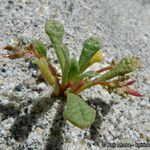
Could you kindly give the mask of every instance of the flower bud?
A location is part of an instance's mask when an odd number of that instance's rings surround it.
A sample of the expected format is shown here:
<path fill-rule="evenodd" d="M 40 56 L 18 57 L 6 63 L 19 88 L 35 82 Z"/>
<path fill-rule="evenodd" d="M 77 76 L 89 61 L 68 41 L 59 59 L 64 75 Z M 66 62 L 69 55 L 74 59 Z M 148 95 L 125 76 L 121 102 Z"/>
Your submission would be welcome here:
<path fill-rule="evenodd" d="M 117 76 L 119 76 L 127 74 L 136 70 L 140 66 L 141 62 L 138 58 L 133 57 L 131 58 L 124 58 L 118 63 L 120 64 L 118 64 L 111 70 L 103 75 L 98 79 L 102 80 L 108 80 Z"/>
<path fill-rule="evenodd" d="M 123 58 L 120 62 L 114 69 L 116 69 L 118 74 L 121 75 L 122 75 L 135 71 L 138 67 L 139 69 L 139 67 L 141 63 L 140 59 L 138 58 L 133 57 L 131 58 Z"/>

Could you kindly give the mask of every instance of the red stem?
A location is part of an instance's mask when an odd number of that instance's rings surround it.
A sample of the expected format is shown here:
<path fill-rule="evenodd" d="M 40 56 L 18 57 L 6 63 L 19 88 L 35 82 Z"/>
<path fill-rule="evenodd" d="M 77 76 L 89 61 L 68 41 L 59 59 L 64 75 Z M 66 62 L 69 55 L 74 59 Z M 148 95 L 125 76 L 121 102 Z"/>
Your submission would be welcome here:
<path fill-rule="evenodd" d="M 88 86 L 84 88 L 83 90 L 92 86 L 100 84 L 100 85 L 105 86 L 109 86 L 110 84 L 110 82 L 103 81 L 99 81 L 95 79 L 96 80 L 90 81 L 92 83 L 90 85 L 86 85 Z M 74 88 L 73 92 L 76 94 L 80 93 L 82 91 L 79 91 L 83 88 L 81 87 L 85 87 L 83 86 L 88 82 L 84 82 L 83 80 L 81 81 L 80 81 L 78 85 Z"/>
<path fill-rule="evenodd" d="M 53 65 L 49 63 L 48 65 L 50 70 L 52 74 L 55 78 L 56 83 L 59 89 L 59 95 L 62 95 L 63 91 L 64 91 L 62 87 L 62 86 L 59 81 L 61 80 L 58 78 L 58 77 L 56 69 Z"/>
<path fill-rule="evenodd" d="M 48 65 L 51 72 L 53 76 L 57 76 L 57 73 L 56 68 L 49 63 Z"/>
<path fill-rule="evenodd" d="M 68 81 L 66 85 L 66 88 L 72 88 L 72 82 L 70 81 Z"/>
<path fill-rule="evenodd" d="M 85 82 L 82 80 L 81 80 L 73 90 L 74 94 L 75 93 L 83 86 Z"/>
<path fill-rule="evenodd" d="M 99 81 L 95 79 L 95 80 L 92 81 L 92 85 L 96 85 L 99 84 L 103 86 L 109 86 L 111 82 L 101 81 Z"/>
<path fill-rule="evenodd" d="M 110 66 L 109 66 L 104 68 L 103 68 L 96 71 L 98 73 L 104 72 L 105 71 L 110 70 L 114 67 Z"/>

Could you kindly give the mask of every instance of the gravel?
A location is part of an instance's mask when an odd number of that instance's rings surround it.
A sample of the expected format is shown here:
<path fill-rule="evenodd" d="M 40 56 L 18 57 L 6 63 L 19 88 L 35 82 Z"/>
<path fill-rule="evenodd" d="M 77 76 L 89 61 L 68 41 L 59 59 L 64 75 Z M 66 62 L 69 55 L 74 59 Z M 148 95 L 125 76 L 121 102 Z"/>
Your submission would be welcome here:
<path fill-rule="evenodd" d="M 150 105 L 150 53 L 150 1 L 148 0 L 96 0 L 72 0 L 68 1 L 62 0 L 38 0 L 33 1 L 29 0 L 0 0 L 0 64 L 0 150 L 56 150 L 54 149 L 62 150 L 94 150 L 105 149 L 106 144 L 111 150 L 110 143 L 121 144 L 133 144 L 133 146 L 125 147 L 120 149 L 137 149 L 136 143 L 149 143 L 150 139 L 149 122 L 150 124 L 150 115 L 149 111 Z M 96 64 L 90 68 L 93 69 L 105 66 L 114 59 L 119 59 L 125 56 L 129 56 L 133 55 L 139 57 L 142 61 L 142 65 L 139 71 L 135 72 L 133 76 L 137 81 L 134 86 L 140 92 L 143 94 L 143 98 L 138 98 L 130 96 L 124 99 L 114 94 L 110 94 L 105 90 L 97 86 L 83 92 L 82 97 L 85 101 L 93 106 L 97 111 L 97 116 L 96 120 L 90 129 L 82 130 L 65 121 L 62 115 L 64 105 L 58 99 L 50 98 L 52 92 L 52 88 L 48 86 L 43 82 L 37 82 L 37 77 L 39 73 L 38 67 L 21 59 L 17 60 L 10 60 L 4 57 L 7 53 L 1 48 L 9 43 L 11 38 L 17 37 L 22 39 L 22 43 L 26 43 L 32 39 L 37 38 L 42 39 L 49 48 L 50 46 L 48 38 L 44 32 L 44 24 L 47 18 L 54 18 L 60 21 L 64 24 L 66 31 L 64 41 L 68 46 L 72 56 L 79 56 L 83 41 L 88 37 L 92 35 L 100 36 L 103 42 L 103 46 L 102 50 L 105 56 L 105 62 L 101 64 Z M 49 55 L 56 67 L 59 67 L 54 51 L 50 47 Z M 150 149 L 147 147 L 141 147 L 141 149 Z"/>

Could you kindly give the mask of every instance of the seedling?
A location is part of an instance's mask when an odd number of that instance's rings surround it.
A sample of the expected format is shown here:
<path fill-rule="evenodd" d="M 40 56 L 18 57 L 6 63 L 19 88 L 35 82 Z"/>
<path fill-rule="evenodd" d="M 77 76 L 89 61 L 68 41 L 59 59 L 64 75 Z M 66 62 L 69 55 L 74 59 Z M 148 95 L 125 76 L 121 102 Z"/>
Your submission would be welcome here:
<path fill-rule="evenodd" d="M 59 74 L 55 67 L 52 65 L 51 61 L 48 57 L 47 53 L 47 49 L 41 40 L 33 40 L 30 44 L 24 45 L 20 45 L 17 43 L 14 45 L 8 45 L 3 48 L 7 50 L 12 52 L 7 56 L 12 59 L 20 58 L 24 58 L 37 64 L 42 73 L 43 77 L 48 84 L 53 87 L 53 95 L 57 97 L 61 97 L 61 100 L 66 100 L 66 106 L 65 110 L 63 114 L 64 118 L 69 121 L 76 126 L 80 128 L 89 128 L 95 119 L 96 113 L 92 107 L 88 105 L 80 98 L 79 94 L 86 89 L 96 85 L 100 85 L 106 89 L 110 92 L 114 92 L 122 96 L 126 96 L 129 94 L 136 96 L 143 96 L 135 90 L 128 86 L 132 84 L 136 81 L 130 80 L 129 82 L 129 74 L 139 68 L 141 63 L 139 59 L 135 57 L 129 57 L 123 58 L 119 63 L 113 63 L 109 66 L 95 71 L 86 71 L 88 67 L 89 67 L 95 63 L 99 63 L 103 61 L 103 56 L 101 51 L 102 45 L 98 37 L 91 37 L 85 40 L 83 44 L 83 48 L 79 59 L 72 57 L 71 59 L 67 46 L 63 42 L 63 36 L 65 32 L 63 25 L 59 22 L 55 20 L 47 20 L 45 26 L 45 32 L 49 37 L 52 45 L 56 53 L 61 69 L 61 74 Z"/>

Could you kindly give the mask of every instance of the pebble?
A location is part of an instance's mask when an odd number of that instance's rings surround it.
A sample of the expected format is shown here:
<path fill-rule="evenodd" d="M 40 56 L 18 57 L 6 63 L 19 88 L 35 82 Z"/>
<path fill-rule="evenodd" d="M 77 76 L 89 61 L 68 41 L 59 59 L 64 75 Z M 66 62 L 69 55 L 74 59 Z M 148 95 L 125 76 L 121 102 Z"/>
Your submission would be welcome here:
<path fill-rule="evenodd" d="M 150 85 L 150 80 L 146 80 L 145 83 L 149 85 Z"/>
<path fill-rule="evenodd" d="M 0 144 L 0 148 L 3 150 L 6 150 L 7 148 L 8 147 L 4 144 Z"/>
<path fill-rule="evenodd" d="M 9 85 L 9 89 L 14 89 L 15 87 L 15 83 L 9 83 L 8 87 Z"/>
<path fill-rule="evenodd" d="M 23 86 L 21 83 L 19 84 L 17 86 L 16 85 L 14 89 L 16 90 L 14 91 L 20 92 L 22 90 Z"/>
<path fill-rule="evenodd" d="M 144 75 L 143 73 L 144 80 L 146 84 L 150 85 L 150 73 L 145 73 Z"/>
<path fill-rule="evenodd" d="M 90 131 L 89 133 L 88 131 L 84 133 L 84 138 L 86 139 L 90 139 L 91 137 Z"/>
<path fill-rule="evenodd" d="M 38 132 L 36 133 L 41 135 L 43 133 L 43 129 L 39 128 L 40 127 L 36 127 L 35 131 Z"/>
<path fill-rule="evenodd" d="M 3 67 L 1 70 L 2 72 L 6 72 L 6 71 Z"/>
<path fill-rule="evenodd" d="M 34 91 L 32 96 L 33 96 L 34 99 L 38 98 L 39 96 L 38 92 Z"/>
<path fill-rule="evenodd" d="M 7 134 L 5 130 L 3 129 L 4 130 L 0 130 L 0 135 L 4 135 L 3 136 Z"/>
<path fill-rule="evenodd" d="M 38 84 L 38 89 L 40 89 L 45 90 L 47 86 L 43 81 L 42 83 Z"/>
<path fill-rule="evenodd" d="M 144 74 L 143 75 L 144 79 L 146 80 L 150 80 L 150 74 L 146 73 Z"/>
<path fill-rule="evenodd" d="M 9 130 L 12 125 L 8 123 L 9 124 L 6 124 L 3 128 L 3 129 L 8 130 Z"/>
<path fill-rule="evenodd" d="M 38 70 L 39 68 L 37 64 L 32 64 L 34 63 L 30 62 L 28 67 L 29 71 L 31 69 Z"/>
<path fill-rule="evenodd" d="M 114 124 L 118 123 L 117 122 L 117 120 L 115 116 L 111 116 L 110 121 Z"/>
<path fill-rule="evenodd" d="M 27 141 L 27 145 L 29 146 L 33 145 L 34 141 L 33 142 L 34 138 L 35 137 L 31 138 L 28 138 Z"/>

